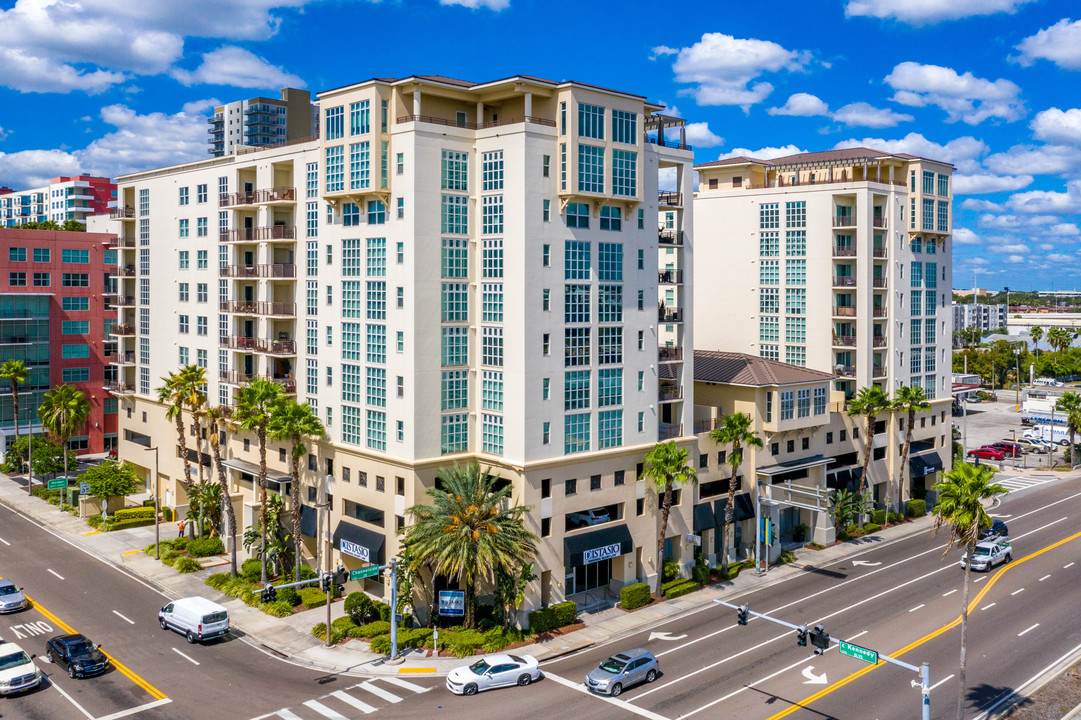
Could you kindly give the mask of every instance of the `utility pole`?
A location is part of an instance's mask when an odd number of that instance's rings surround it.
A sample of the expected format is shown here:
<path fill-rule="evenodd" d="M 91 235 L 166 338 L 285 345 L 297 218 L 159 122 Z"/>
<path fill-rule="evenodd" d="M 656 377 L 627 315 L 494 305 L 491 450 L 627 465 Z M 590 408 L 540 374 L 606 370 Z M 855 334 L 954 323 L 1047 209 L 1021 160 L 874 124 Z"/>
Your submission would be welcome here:
<path fill-rule="evenodd" d="M 160 521 L 159 517 L 160 511 L 159 488 L 159 461 L 158 446 L 150 448 L 145 448 L 145 450 L 154 452 L 154 461 L 153 478 L 155 517 L 155 559 L 160 559 Z"/>
<path fill-rule="evenodd" d="M 398 654 L 397 631 L 398 622 L 397 603 L 397 565 L 396 558 L 392 558 L 390 563 L 391 577 L 391 629 L 390 633 L 391 643 L 391 659 L 397 658 Z"/>

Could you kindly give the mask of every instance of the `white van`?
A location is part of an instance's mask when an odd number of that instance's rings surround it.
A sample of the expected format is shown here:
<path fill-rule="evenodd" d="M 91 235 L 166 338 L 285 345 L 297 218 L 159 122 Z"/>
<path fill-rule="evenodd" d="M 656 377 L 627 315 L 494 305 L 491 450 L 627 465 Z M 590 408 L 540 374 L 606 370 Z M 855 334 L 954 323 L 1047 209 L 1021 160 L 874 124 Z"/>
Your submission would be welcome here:
<path fill-rule="evenodd" d="M 1034 386 L 1059 387 L 1064 386 L 1064 383 L 1053 378 L 1040 377 L 1042 378 L 1036 378 L 1034 382 Z"/>
<path fill-rule="evenodd" d="M 1024 438 L 1037 438 L 1063 446 L 1069 445 L 1069 434 L 1066 426 L 1055 425 L 1039 424 L 1025 430 L 1023 434 Z"/>
<path fill-rule="evenodd" d="M 189 643 L 193 643 L 224 635 L 229 631 L 229 614 L 226 608 L 203 597 L 190 597 L 176 600 L 163 607 L 158 613 L 159 623 L 162 629 L 172 629 L 184 635 Z"/>

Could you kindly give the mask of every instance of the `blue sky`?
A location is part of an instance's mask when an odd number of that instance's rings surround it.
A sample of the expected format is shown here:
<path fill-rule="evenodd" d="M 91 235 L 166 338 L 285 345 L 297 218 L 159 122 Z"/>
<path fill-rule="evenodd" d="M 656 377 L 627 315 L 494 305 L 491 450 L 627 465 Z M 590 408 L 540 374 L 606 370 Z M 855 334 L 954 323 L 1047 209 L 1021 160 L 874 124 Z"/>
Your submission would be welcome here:
<path fill-rule="evenodd" d="M 321 90 L 376 76 L 439 74 L 479 81 L 520 74 L 579 80 L 635 92 L 668 104 L 687 120 L 697 162 L 739 153 L 764 157 L 857 144 L 945 159 L 956 165 L 954 286 L 993 287 L 1078 289 L 1081 251 L 1081 10 L 1076 0 L 840 0 L 668 3 L 534 0 L 0 0 L 0 185 L 30 187 L 54 175 L 86 172 L 110 176 L 206 156 L 206 112 L 216 103 L 276 92 L 285 84 Z"/>

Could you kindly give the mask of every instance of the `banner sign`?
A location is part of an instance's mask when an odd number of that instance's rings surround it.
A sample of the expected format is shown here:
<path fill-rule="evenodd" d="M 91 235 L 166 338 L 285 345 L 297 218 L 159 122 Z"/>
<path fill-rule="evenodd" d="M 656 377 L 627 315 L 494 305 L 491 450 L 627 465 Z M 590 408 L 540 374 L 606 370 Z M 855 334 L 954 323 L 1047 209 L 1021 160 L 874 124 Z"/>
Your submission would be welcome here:
<path fill-rule="evenodd" d="M 583 552 L 583 564 L 589 564 L 617 557 L 621 554 L 621 547 L 620 542 L 588 550 Z"/>
<path fill-rule="evenodd" d="M 445 616 L 451 616 L 460 617 L 464 616 L 464 591 L 440 591 L 438 595 L 438 600 L 439 614 Z"/>
<path fill-rule="evenodd" d="M 370 563 L 370 553 L 368 548 L 343 538 L 340 541 L 340 549 L 343 553 Z"/>

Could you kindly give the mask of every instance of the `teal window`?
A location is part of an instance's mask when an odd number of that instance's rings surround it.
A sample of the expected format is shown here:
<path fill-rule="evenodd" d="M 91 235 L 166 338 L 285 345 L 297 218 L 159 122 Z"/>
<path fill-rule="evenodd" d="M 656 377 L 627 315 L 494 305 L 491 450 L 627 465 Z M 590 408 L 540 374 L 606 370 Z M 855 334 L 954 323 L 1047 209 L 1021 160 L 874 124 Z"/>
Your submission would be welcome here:
<path fill-rule="evenodd" d="M 103 264 L 107 266 L 112 266 L 117 264 L 118 260 L 117 250 L 105 250 L 103 253 Z"/>
<path fill-rule="evenodd" d="M 498 371 L 485 370 L 482 374 L 482 408 L 486 410 L 503 411 L 503 373 Z"/>
<path fill-rule="evenodd" d="M 197 250 L 197 269 L 208 269 L 208 251 L 204 250 Z"/>
<path fill-rule="evenodd" d="M 184 206 L 189 204 L 189 187 L 179 187 L 179 205 Z"/>
<path fill-rule="evenodd" d="M 773 313 L 774 314 L 779 313 L 779 289 L 775 288 L 761 288 L 759 293 L 760 299 L 760 313 L 767 314 Z"/>
<path fill-rule="evenodd" d="M 386 326 L 379 324 L 368 324 L 366 327 L 366 358 L 369 363 L 377 363 L 384 364 L 386 361 Z"/>
<path fill-rule="evenodd" d="M 786 227 L 791 228 L 801 228 L 806 227 L 806 201 L 798 201 L 785 203 Z"/>
<path fill-rule="evenodd" d="M 779 342 L 779 318 L 775 316 L 760 316 L 759 320 L 760 328 L 759 339 L 763 342 Z"/>
<path fill-rule="evenodd" d="M 367 420 L 366 444 L 368 448 L 385 451 L 386 447 L 386 413 L 381 411 L 366 410 Z"/>
<path fill-rule="evenodd" d="M 203 349 L 197 349 L 197 364 L 199 368 L 207 369 L 208 365 L 208 354 L 207 350 Z"/>
<path fill-rule="evenodd" d="M 769 231 L 767 232 L 761 232 L 759 240 L 761 257 L 778 257 L 780 253 L 779 250 L 779 233 L 775 231 Z"/>
<path fill-rule="evenodd" d="M 325 192 L 335 192 L 344 190 L 344 149 L 342 146 L 326 147 L 325 176 Z"/>
<path fill-rule="evenodd" d="M 367 202 L 367 221 L 369 225 L 385 224 L 386 220 L 386 206 L 382 201 L 377 200 Z"/>
<path fill-rule="evenodd" d="M 565 372 L 564 398 L 564 410 L 575 410 L 588 409 L 590 404 L 590 378 L 591 374 L 589 370 L 582 370 Z"/>
<path fill-rule="evenodd" d="M 622 362 L 623 328 L 619 326 L 599 327 L 597 332 L 598 350 L 598 364 L 602 365 L 609 364 L 618 364 Z M 588 358 L 588 346 L 585 352 Z M 588 343 L 588 333 L 585 341 Z"/>
<path fill-rule="evenodd" d="M 441 331 L 441 366 L 446 367 L 468 365 L 468 327 L 443 327 Z"/>
<path fill-rule="evenodd" d="M 51 252 L 49 248 L 34 248 L 32 257 L 34 263 L 49 263 L 51 260 Z M 68 254 L 75 251 L 63 250 L 64 262 L 76 262 L 89 263 L 88 250 L 77 251 L 82 253 L 85 259 L 81 260 L 67 260 Z"/>
<path fill-rule="evenodd" d="M 350 135 L 355 135 L 366 134 L 370 132 L 370 100 L 364 100 L 359 102 L 351 103 L 349 107 L 350 111 Z"/>
<path fill-rule="evenodd" d="M 502 190 L 504 186 L 504 171 L 503 150 L 485 152 L 482 156 L 482 191 Z"/>
<path fill-rule="evenodd" d="M 578 192 L 604 193 L 604 148 L 580 143 L 578 157 Z"/>
<path fill-rule="evenodd" d="M 325 129 L 324 136 L 326 140 L 333 140 L 342 138 L 344 134 L 344 106 L 328 107 L 325 112 Z"/>
<path fill-rule="evenodd" d="M 765 203 L 760 205 L 759 209 L 760 217 L 760 229 L 778 229 L 780 226 L 780 212 L 778 203 Z"/>
<path fill-rule="evenodd" d="M 934 344 L 936 341 L 936 322 L 934 318 L 925 319 L 925 337 L 924 342 L 928 344 Z"/>
<path fill-rule="evenodd" d="M 806 343 L 806 319 L 802 317 L 786 317 L 785 322 L 785 339 L 787 343 L 791 343 L 802 344 Z"/>
<path fill-rule="evenodd" d="M 208 233 L 208 219 L 205 217 L 197 218 L 197 237 L 206 237 Z"/>
<path fill-rule="evenodd" d="M 564 329 L 565 367 L 582 367 L 590 364 L 590 327 L 571 327 Z"/>
<path fill-rule="evenodd" d="M 806 348 L 803 346 L 790 345 L 785 347 L 785 362 L 801 367 L 806 367 Z"/>
<path fill-rule="evenodd" d="M 585 241 L 566 241 L 565 246 L 565 279 L 571 279 L 590 280 L 590 260 L 591 250 L 590 243 Z"/>
<path fill-rule="evenodd" d="M 444 282 L 441 289 L 441 321 L 446 322 L 468 322 L 468 283 L 448 283 Z"/>
<path fill-rule="evenodd" d="M 618 405 L 622 404 L 622 368 L 603 368 L 598 371 L 598 407 L 604 407 Z"/>
<path fill-rule="evenodd" d="M 85 273 L 62 273 L 62 285 L 65 287 L 89 287 L 89 274 Z"/>
<path fill-rule="evenodd" d="M 913 288 L 918 288 L 922 287 L 922 277 L 923 265 L 920 261 L 910 262 L 910 286 Z"/>
<path fill-rule="evenodd" d="M 25 262 L 27 258 L 26 248 L 14 247 L 9 247 L 9 262 Z"/>
<path fill-rule="evenodd" d="M 443 150 L 441 157 L 441 189 L 464 191 L 468 189 L 468 153 L 448 150 Z"/>
<path fill-rule="evenodd" d="M 634 197 L 637 193 L 636 173 L 637 169 L 637 152 L 615 149 L 612 153 L 612 194 L 617 196 Z"/>
<path fill-rule="evenodd" d="M 791 285 L 806 285 L 806 260 L 786 260 L 786 284 Z"/>
<path fill-rule="evenodd" d="M 910 343 L 913 345 L 918 345 L 922 344 L 922 334 L 923 320 L 918 318 L 910 320 Z"/>
<path fill-rule="evenodd" d="M 602 281 L 619 282 L 623 281 L 623 246 L 619 243 L 598 243 L 598 259 L 597 278 Z"/>
<path fill-rule="evenodd" d="M 924 287 L 929 288 L 937 288 L 937 263 L 925 263 L 924 283 Z"/>
<path fill-rule="evenodd" d="M 463 414 L 442 415 L 441 422 L 441 454 L 464 452 L 468 449 L 468 415 Z"/>
<path fill-rule="evenodd" d="M 370 187 L 371 162 L 370 157 L 370 145 L 368 141 L 350 144 L 350 189 L 362 189 Z"/>
<path fill-rule="evenodd" d="M 367 276 L 372 277 L 382 277 L 386 275 L 386 238 L 368 238 L 366 242 L 366 268 Z"/>
<path fill-rule="evenodd" d="M 805 257 L 807 253 L 806 250 L 806 230 L 798 230 L 796 231 L 786 231 L 786 255 L 789 257 Z"/>
<path fill-rule="evenodd" d="M 598 321 L 602 323 L 614 323 L 623 321 L 622 310 L 622 285 L 600 285 L 597 290 L 598 298 Z"/>
<path fill-rule="evenodd" d="M 503 420 L 502 416 L 489 414 L 482 414 L 482 451 L 487 453 L 499 455 L 503 453 Z"/>
<path fill-rule="evenodd" d="M 206 203 L 208 198 L 208 188 L 207 184 L 197 184 L 197 202 L 201 204 Z"/>
<path fill-rule="evenodd" d="M 103 411 L 105 415 L 114 415 L 118 413 L 118 399 L 114 397 L 109 397 L 104 399 L 103 404 Z"/>
<path fill-rule="evenodd" d="M 441 202 L 441 232 L 451 234 L 468 234 L 468 196 L 442 195 Z"/>
<path fill-rule="evenodd" d="M 62 347 L 62 359 L 84 359 L 89 358 L 90 354 L 89 344 L 64 344 Z"/>
<path fill-rule="evenodd" d="M 924 198 L 922 204 L 922 229 L 926 231 L 934 230 L 935 201 L 934 199 Z"/>
<path fill-rule="evenodd" d="M 65 311 L 85 311 L 89 310 L 89 297 L 64 297 L 62 300 L 62 309 Z"/>
<path fill-rule="evenodd" d="M 565 288 L 565 323 L 590 323 L 590 285 L 568 284 Z"/>
<path fill-rule="evenodd" d="M 85 249 L 62 249 L 62 262 L 66 263 L 89 264 L 89 250 Z M 35 262 L 48 262 L 48 250 L 45 251 L 44 259 L 38 260 L 38 250 L 35 249 L 34 254 L 35 258 Z"/>
<path fill-rule="evenodd" d="M 341 337 L 342 359 L 358 361 L 362 359 L 362 331 L 360 323 L 342 323 L 341 328 Z"/>
<path fill-rule="evenodd" d="M 914 289 L 911 293 L 911 302 L 910 307 L 911 315 L 917 316 L 922 314 L 922 292 Z"/>
<path fill-rule="evenodd" d="M 342 244 L 342 275 L 348 277 L 355 277 L 362 275 L 362 264 L 361 243 L 360 239 L 343 239 Z M 309 268 L 318 266 L 318 246 L 313 243 L 308 248 L 308 262 Z M 313 276 L 316 272 L 310 272 Z"/>
<path fill-rule="evenodd" d="M 178 256 L 179 260 L 179 269 L 184 270 L 189 269 L 190 265 L 190 256 L 189 251 L 185 250 L 179 252 Z"/>
<path fill-rule="evenodd" d="M 182 366 L 187 366 L 190 362 L 190 352 L 188 347 L 179 346 L 178 351 L 178 363 Z"/>
<path fill-rule="evenodd" d="M 785 309 L 787 315 L 804 315 L 806 311 L 806 290 L 801 288 L 786 288 L 785 294 L 786 296 L 786 305 Z"/>
<path fill-rule="evenodd" d="M 484 283 L 482 286 L 482 322 L 503 323 L 503 285 L 500 283 Z"/>
<path fill-rule="evenodd" d="M 814 390 L 814 396 L 813 400 L 814 404 L 814 415 L 824 415 L 827 411 L 827 391 L 825 387 L 816 387 Z"/>
<path fill-rule="evenodd" d="M 924 194 L 934 194 L 935 186 L 935 173 L 930 171 L 922 171 L 922 190 Z"/>
<path fill-rule="evenodd" d="M 939 200 L 936 205 L 937 209 L 936 216 L 936 223 L 937 231 L 943 233 L 948 232 L 949 222 L 949 201 L 945 201 Z"/>
<path fill-rule="evenodd" d="M 49 287 L 51 281 L 50 272 L 33 272 L 33 285 L 36 287 Z"/>
<path fill-rule="evenodd" d="M 934 291 L 925 291 L 925 315 L 933 315 L 936 313 L 937 293 Z"/>
<path fill-rule="evenodd" d="M 940 174 L 937 176 L 938 188 L 938 195 L 942 197 L 947 197 L 949 194 L 949 176 L 944 174 Z"/>
<path fill-rule="evenodd" d="M 468 277 L 468 240 L 453 238 L 443 238 L 441 253 L 441 273 L 443 278 L 459 278 L 464 279 Z"/>
<path fill-rule="evenodd" d="M 503 364 L 503 329 L 499 327 L 484 327 L 482 330 L 482 364 L 490 366 L 501 367 Z"/>
<path fill-rule="evenodd" d="M 347 405 L 342 405 L 342 438 L 344 442 L 356 445 L 361 445 L 361 435 L 362 421 L 360 408 Z"/>
<path fill-rule="evenodd" d="M 503 195 L 488 195 L 482 197 L 482 234 L 497 235 L 502 234 L 504 213 L 503 199 Z"/>
<path fill-rule="evenodd" d="M 482 276 L 485 278 L 503 278 L 503 239 L 486 239 L 483 241 L 482 258 Z"/>
<path fill-rule="evenodd" d="M 779 285 L 779 260 L 762 260 L 760 263 L 760 285 Z"/>
<path fill-rule="evenodd" d="M 179 238 L 189 238 L 189 219 L 179 219 Z"/>
<path fill-rule="evenodd" d="M 598 412 L 598 440 L 600 449 L 614 447 L 618 447 L 622 445 L 622 410 L 610 410 Z"/>
<path fill-rule="evenodd" d="M 589 228 L 589 205 L 586 203 L 576 203 L 572 202 L 567 204 L 566 211 L 566 226 L 569 228 L 577 227 L 578 228 Z"/>
<path fill-rule="evenodd" d="M 621 231 L 621 208 L 614 206 L 602 206 L 600 209 L 600 215 L 599 226 L 601 230 L 616 231 Z"/>
<path fill-rule="evenodd" d="M 613 109 L 612 114 L 612 138 L 613 142 L 636 145 L 638 141 L 637 132 L 636 113 Z"/>
<path fill-rule="evenodd" d="M 441 376 L 441 410 L 447 410 L 466 409 L 468 399 L 468 370 L 443 370 Z"/>
<path fill-rule="evenodd" d="M 386 368 L 368 367 L 366 370 L 366 401 L 368 406 L 377 407 L 386 407 Z"/>
<path fill-rule="evenodd" d="M 89 382 L 89 368 L 84 367 L 82 368 L 64 368 L 62 371 L 62 382 L 66 383 L 83 382 Z"/>
<path fill-rule="evenodd" d="M 565 415 L 565 454 L 588 451 L 590 447 L 590 413 L 585 413 Z"/>
<path fill-rule="evenodd" d="M 372 320 L 384 320 L 386 316 L 386 282 L 370 281 L 366 283 L 366 318 Z"/>
<path fill-rule="evenodd" d="M 62 321 L 62 335 L 72 335 L 89 334 L 89 321 Z"/>
<path fill-rule="evenodd" d="M 363 306 L 364 298 L 361 283 L 356 281 L 343 281 L 342 286 L 342 316 L 345 318 L 359 318 L 363 316 Z"/>
<path fill-rule="evenodd" d="M 604 140 L 604 107 L 581 103 L 578 105 L 579 115 L 579 136 L 583 137 Z"/>
<path fill-rule="evenodd" d="M 348 364 L 341 365 L 341 398 L 343 402 L 356 403 L 361 402 L 361 388 L 360 384 L 361 370 L 360 366 Z"/>

